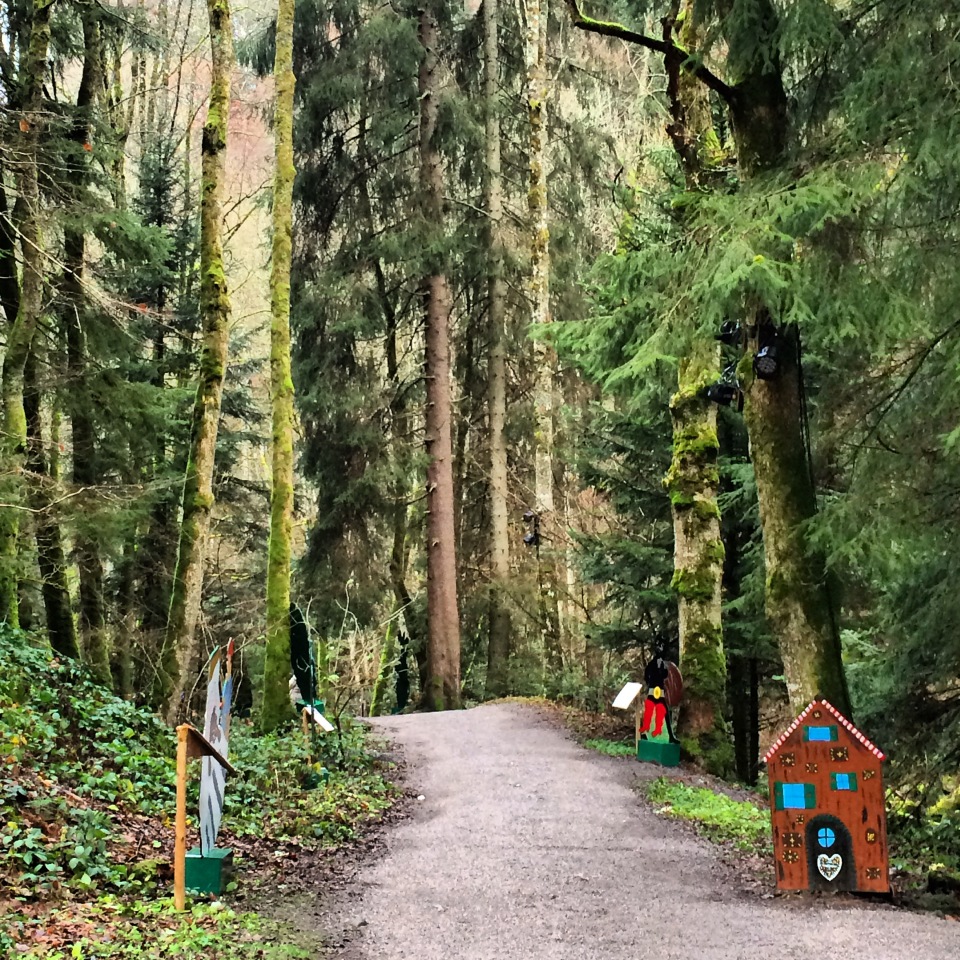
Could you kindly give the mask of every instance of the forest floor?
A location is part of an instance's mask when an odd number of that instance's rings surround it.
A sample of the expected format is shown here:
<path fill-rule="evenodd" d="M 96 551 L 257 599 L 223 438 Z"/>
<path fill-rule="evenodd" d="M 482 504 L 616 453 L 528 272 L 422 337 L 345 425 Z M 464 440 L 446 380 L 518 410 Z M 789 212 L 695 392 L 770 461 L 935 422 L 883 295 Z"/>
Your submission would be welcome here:
<path fill-rule="evenodd" d="M 499 703 L 457 713 L 419 714 L 373 721 L 407 761 L 408 816 L 385 828 L 373 851 L 338 870 L 334 879 L 314 885 L 309 896 L 287 899 L 280 913 L 326 943 L 326 956 L 338 960 L 483 960 L 609 958 L 623 955 L 639 960 L 790 960 L 822 955 L 855 956 L 864 960 L 943 960 L 960 955 L 960 922 L 853 897 L 774 896 L 773 884 L 680 824 L 661 817 L 639 795 L 663 772 L 658 768 L 626 762 L 580 747 L 556 722 L 555 715 L 524 704 Z"/>

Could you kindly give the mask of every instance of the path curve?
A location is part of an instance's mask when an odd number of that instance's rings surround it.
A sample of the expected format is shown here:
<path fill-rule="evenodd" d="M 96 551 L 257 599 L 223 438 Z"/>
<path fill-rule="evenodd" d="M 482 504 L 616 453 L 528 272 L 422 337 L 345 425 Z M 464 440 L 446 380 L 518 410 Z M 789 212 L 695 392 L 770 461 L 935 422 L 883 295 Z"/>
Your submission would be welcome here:
<path fill-rule="evenodd" d="M 461 712 L 412 715 L 375 720 L 378 729 L 402 747 L 409 766 L 409 785 L 423 795 L 409 819 L 388 830 L 385 855 L 362 868 L 345 903 L 338 906 L 338 926 L 355 931 L 344 951 L 331 954 L 344 960 L 668 960 L 813 960 L 822 956 L 859 960 L 952 960 L 960 957 L 960 923 L 888 908 L 749 897 L 710 845 L 646 809 L 630 786 L 647 767 L 607 758 L 579 746 L 532 706 L 497 703 Z"/>

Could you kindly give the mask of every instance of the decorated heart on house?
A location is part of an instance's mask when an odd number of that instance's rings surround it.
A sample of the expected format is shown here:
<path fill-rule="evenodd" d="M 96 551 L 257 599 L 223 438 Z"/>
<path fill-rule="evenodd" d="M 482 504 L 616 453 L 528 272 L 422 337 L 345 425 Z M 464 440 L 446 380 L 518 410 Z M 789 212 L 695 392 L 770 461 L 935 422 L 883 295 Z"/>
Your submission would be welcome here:
<path fill-rule="evenodd" d="M 820 854 L 817 858 L 817 866 L 820 873 L 827 881 L 833 881 L 840 872 L 842 867 L 842 857 L 838 854 L 828 856 L 824 854 Z"/>

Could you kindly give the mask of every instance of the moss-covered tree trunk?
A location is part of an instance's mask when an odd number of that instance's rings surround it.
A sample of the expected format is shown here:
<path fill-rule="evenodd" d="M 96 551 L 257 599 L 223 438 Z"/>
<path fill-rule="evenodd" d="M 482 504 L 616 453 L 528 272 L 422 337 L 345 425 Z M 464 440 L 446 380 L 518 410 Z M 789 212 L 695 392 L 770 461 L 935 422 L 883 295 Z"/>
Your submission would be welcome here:
<path fill-rule="evenodd" d="M 276 30 L 274 135 L 275 139 L 275 165 L 273 203 L 273 239 L 271 263 L 271 351 L 272 455 L 271 517 L 267 577 L 267 626 L 263 702 L 261 725 L 265 731 L 273 730 L 290 714 L 288 679 L 290 672 L 290 640 L 289 621 L 291 554 L 294 498 L 294 389 L 291 366 L 290 313 L 290 284 L 292 245 L 292 197 L 295 173 L 293 149 L 293 122 L 295 79 L 293 69 L 293 35 L 295 0 L 280 0 Z"/>
<path fill-rule="evenodd" d="M 680 364 L 679 387 L 670 404 L 673 432 L 673 456 L 665 484 L 670 495 L 674 534 L 674 574 L 672 583 L 678 599 L 679 653 L 686 688 L 677 731 L 687 751 L 713 772 L 724 773 L 732 757 L 724 720 L 726 669 L 722 636 L 722 579 L 724 550 L 721 538 L 717 500 L 719 446 L 716 428 L 716 408 L 702 396 L 702 387 L 717 378 L 717 354 L 714 343 L 695 341 Z"/>
<path fill-rule="evenodd" d="M 550 242 L 547 176 L 547 101 L 549 94 L 547 55 L 548 0 L 524 0 L 526 27 L 524 45 L 529 143 L 528 213 L 531 237 L 528 287 L 532 313 L 532 329 L 539 334 L 551 321 L 550 298 Z M 559 673 L 563 666 L 559 609 L 557 559 L 559 548 L 559 529 L 555 507 L 553 470 L 556 354 L 546 341 L 537 336 L 534 340 L 534 427 L 535 510 L 540 520 L 541 545 L 537 549 L 539 614 L 545 671 L 548 677 Z"/>
<path fill-rule="evenodd" d="M 794 327 L 776 329 L 767 306 L 761 303 L 747 304 L 747 327 L 754 332 L 740 372 L 746 391 L 745 414 L 758 493 L 764 546 L 766 584 L 765 604 L 768 623 L 779 645 L 791 707 L 798 711 L 817 696 L 824 696 L 848 717 L 851 711 L 836 620 L 836 610 L 823 554 L 812 548 L 805 534 L 817 508 L 806 438 L 799 331 Z M 732 51 L 754 50 L 730 102 L 732 124 L 743 179 L 764 177 L 783 163 L 788 142 L 789 112 L 777 48 L 780 23 L 776 9 L 765 0 L 758 0 L 756 20 L 750 28 L 734 27 L 727 39 Z M 773 380 L 752 380 L 751 358 L 761 343 L 775 334 L 778 339 L 779 371 Z"/>
<path fill-rule="evenodd" d="M 84 327 L 86 308 L 84 287 L 85 281 L 86 236 L 75 218 L 64 228 L 63 320 L 66 331 L 69 383 L 68 398 L 73 444 L 73 483 L 77 489 L 93 490 L 98 481 L 96 430 L 93 413 L 94 401 L 86 387 L 88 364 Z M 96 534 L 87 524 L 80 522 L 74 538 L 74 553 L 79 575 L 79 613 L 81 644 L 84 657 L 94 675 L 103 684 L 112 685 L 111 652 L 104 594 L 104 569 Z M 84 46 L 84 60 L 71 135 L 74 153 L 68 165 L 67 180 L 72 202 L 79 212 L 85 201 L 88 176 L 85 146 L 89 146 L 92 124 L 92 111 L 102 84 L 100 31 L 95 4 L 87 0 L 81 6 Z"/>
<path fill-rule="evenodd" d="M 778 643 L 791 706 L 796 712 L 821 695 L 849 717 L 850 701 L 843 668 L 834 602 L 824 557 L 807 539 L 806 530 L 817 509 L 804 435 L 799 334 L 794 326 L 779 330 L 780 371 L 774 381 L 754 381 L 747 391 L 745 412 L 758 495 L 763 536 L 766 580 L 765 606 L 768 623 Z M 770 322 L 764 312 L 756 316 L 760 329 Z"/>
<path fill-rule="evenodd" d="M 28 428 L 28 449 L 26 465 L 30 475 L 29 501 L 35 517 L 35 538 L 48 637 L 52 651 L 77 660 L 81 656 L 67 579 L 67 563 L 58 519 L 53 512 L 54 491 L 56 482 L 49 468 L 43 434 L 41 407 L 41 393 L 38 382 L 35 350 L 32 350 L 25 369 L 24 405 Z"/>
<path fill-rule="evenodd" d="M 38 347 L 34 341 L 24 368 L 24 411 L 27 423 L 28 444 L 25 464 L 29 475 L 29 505 L 34 514 L 34 532 L 48 638 L 52 649 L 55 653 L 79 660 L 80 651 L 67 580 L 67 564 L 58 517 L 54 515 L 53 501 L 58 480 L 47 456 L 42 423 L 42 394 L 38 372 Z M 0 298 L 8 324 L 12 326 L 19 312 L 20 287 L 16 269 L 16 238 L 5 191 L 0 181 Z"/>
<path fill-rule="evenodd" d="M 719 352 L 716 341 L 694 337 L 678 368 L 678 389 L 670 403 L 673 434 L 672 464 L 664 482 L 670 496 L 674 535 L 674 586 L 678 600 L 679 657 L 686 684 L 677 730 L 686 750 L 711 772 L 727 773 L 733 759 L 724 719 L 726 672 L 722 627 L 722 596 L 723 550 L 717 501 L 719 444 L 717 433 L 717 407 L 704 395 L 704 388 L 718 378 Z M 710 189 L 711 170 L 717 163 L 712 153 L 715 137 L 707 89 L 669 60 L 665 63 L 671 120 L 668 129 L 689 192 Z M 679 20 L 679 41 L 685 50 L 693 52 L 700 46 L 693 0 L 685 0 Z M 665 41 L 671 41 L 675 24 L 665 21 Z"/>
<path fill-rule="evenodd" d="M 484 35 L 483 59 L 486 120 L 485 139 L 486 178 L 485 183 L 485 205 L 487 216 L 487 272 L 489 340 L 487 393 L 490 470 L 489 485 L 490 511 L 490 585 L 487 672 L 485 692 L 489 698 L 506 694 L 512 625 L 507 598 L 510 567 L 508 500 L 508 455 L 506 439 L 506 310 L 507 290 L 505 277 L 502 225 L 503 210 L 499 78 L 498 0 L 483 0 L 482 11 Z"/>
<path fill-rule="evenodd" d="M 19 624 L 18 593 L 18 553 L 19 515 L 23 493 L 22 473 L 27 445 L 27 424 L 24 406 L 24 373 L 34 333 L 42 311 L 45 257 L 43 249 L 38 173 L 38 152 L 42 123 L 43 87 L 50 36 L 50 17 L 53 0 L 33 0 L 28 45 L 22 60 L 20 73 L 22 101 L 12 107 L 19 125 L 17 186 L 19 191 L 18 212 L 21 255 L 21 290 L 16 318 L 7 332 L 2 374 L 3 436 L 1 441 L 5 501 L 10 505 L 0 508 L 0 618 L 16 628 Z"/>
<path fill-rule="evenodd" d="M 458 604 L 452 442 L 451 369 L 449 323 L 451 300 L 445 264 L 437 252 L 422 285 L 425 320 L 425 357 L 424 372 L 426 383 L 425 437 L 427 456 L 427 585 L 428 631 L 427 644 L 428 682 L 424 694 L 424 705 L 431 710 L 453 709 L 460 706 L 460 634 Z M 421 10 L 418 33 L 423 52 L 419 73 L 421 214 L 425 230 L 441 230 L 443 222 L 443 172 L 437 137 L 439 81 L 437 48 L 439 37 L 436 17 L 431 9 Z"/>
<path fill-rule="evenodd" d="M 207 0 L 210 42 L 212 55 L 210 100 L 202 137 L 200 253 L 200 306 L 202 337 L 199 377 L 191 426 L 190 449 L 183 490 L 179 546 L 164 644 L 160 695 L 157 699 L 170 724 L 175 722 L 181 710 L 181 701 L 189 680 L 189 672 L 197 658 L 196 631 L 202 596 L 205 555 L 214 501 L 213 480 L 217 436 L 227 358 L 230 307 L 223 253 L 223 203 L 232 69 L 235 62 L 229 0 Z"/>

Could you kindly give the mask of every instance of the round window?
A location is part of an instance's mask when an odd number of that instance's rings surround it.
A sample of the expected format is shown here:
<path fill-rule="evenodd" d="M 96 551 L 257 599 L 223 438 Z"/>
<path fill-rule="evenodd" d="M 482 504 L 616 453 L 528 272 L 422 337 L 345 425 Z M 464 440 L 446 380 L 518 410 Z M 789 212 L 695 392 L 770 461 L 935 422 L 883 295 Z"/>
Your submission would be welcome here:
<path fill-rule="evenodd" d="M 818 842 L 821 847 L 826 848 L 833 846 L 835 839 L 835 834 L 833 830 L 825 827 L 818 830 Z"/>

